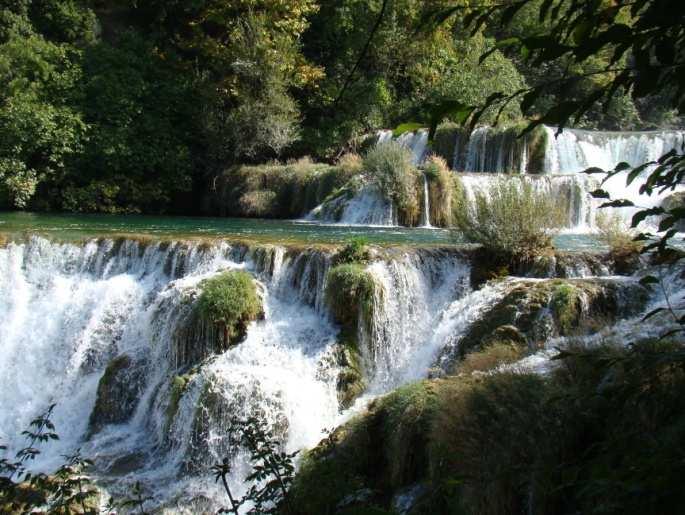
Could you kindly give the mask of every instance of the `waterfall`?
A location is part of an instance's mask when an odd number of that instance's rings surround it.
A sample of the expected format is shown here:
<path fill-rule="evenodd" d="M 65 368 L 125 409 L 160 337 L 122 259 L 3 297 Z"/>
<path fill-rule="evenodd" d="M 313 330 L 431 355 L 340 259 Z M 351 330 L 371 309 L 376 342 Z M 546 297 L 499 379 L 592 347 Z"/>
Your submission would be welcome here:
<path fill-rule="evenodd" d="M 590 167 L 597 167 L 611 171 L 618 163 L 625 162 L 634 167 L 656 160 L 672 150 L 683 152 L 685 141 L 685 131 L 615 132 L 606 132 L 566 129 L 557 137 L 555 128 L 545 127 L 547 134 L 547 146 L 545 154 L 545 172 L 551 174 L 579 173 Z M 640 189 L 652 169 L 647 168 L 630 186 L 626 186 L 627 171 L 616 175 L 603 184 L 602 188 L 608 192 L 613 199 L 628 199 L 641 209 L 659 206 L 673 191 L 667 191 L 663 193 L 656 192 L 649 196 L 640 194 Z M 615 211 L 621 214 L 628 224 L 637 208 L 622 208 Z"/>
<path fill-rule="evenodd" d="M 425 228 L 432 228 L 430 221 L 430 200 L 428 180 L 426 173 L 422 174 L 423 180 L 423 209 L 421 226 Z"/>
<path fill-rule="evenodd" d="M 517 138 L 517 131 L 513 129 L 500 130 L 487 127 L 478 127 L 469 136 L 461 130 L 457 130 L 454 151 L 452 158 L 452 168 L 460 172 L 479 173 L 526 173 L 528 167 L 527 148 L 528 143 L 526 136 L 522 139 Z"/>
<path fill-rule="evenodd" d="M 314 445 L 339 416 L 334 366 L 330 356 L 338 331 L 318 308 L 327 262 L 319 252 L 296 255 L 268 250 L 269 258 L 223 243 L 212 245 L 101 240 L 79 245 L 54 243 L 37 237 L 27 242 L 0 249 L 0 340 L 3 346 L 0 355 L 0 440 L 13 452 L 25 444 L 20 432 L 51 403 L 57 403 L 53 419 L 61 439 L 47 446 L 32 467 L 53 470 L 62 460 L 61 456 L 81 447 L 84 455 L 97 457 L 99 475 L 122 474 L 115 489 L 121 496 L 137 480 L 154 486 L 155 502 L 203 496 L 222 504 L 224 495 L 207 476 L 207 471 L 178 480 L 179 468 L 221 459 L 232 436 L 226 433 L 226 420 L 209 417 L 205 424 L 207 450 L 195 449 L 199 406 L 217 404 L 206 399 L 211 393 L 230 405 L 224 413 L 246 416 L 259 411 L 284 437 L 286 448 L 292 450 Z M 226 268 L 248 268 L 262 284 L 266 320 L 251 324 L 246 341 L 213 359 L 199 363 L 194 369 L 180 368 L 173 343 L 183 325 L 190 298 L 202 279 Z M 98 384 L 112 358 L 125 355 L 140 385 L 132 385 L 137 407 L 120 423 L 107 425 L 91 436 L 88 421 L 95 404 Z M 171 379 L 180 374 L 192 374 L 175 417 L 168 421 Z M 230 482 L 239 494 L 244 488 L 245 456 L 239 455 Z M 133 471 L 119 472 L 123 462 L 144 458 Z"/>
<path fill-rule="evenodd" d="M 25 443 L 19 432 L 51 403 L 57 404 L 53 419 L 61 439 L 45 446 L 32 468 L 52 471 L 62 460 L 61 456 L 78 449 L 96 462 L 95 476 L 115 495 L 125 495 L 138 480 L 151 492 L 153 509 L 184 512 L 214 511 L 225 504 L 225 495 L 210 475 L 209 466 L 228 456 L 231 461 L 230 488 L 239 497 L 248 487 L 243 480 L 250 468 L 246 454 L 237 442 L 234 417 L 261 416 L 288 452 L 313 446 L 357 408 L 340 413 L 337 387 L 341 366 L 335 358 L 339 334 L 325 303 L 326 276 L 332 259 L 329 251 L 266 245 L 250 247 L 244 245 L 99 239 L 76 245 L 34 238 L 0 248 L 0 341 L 3 347 L 0 356 L 0 438 L 12 454 Z M 366 269 L 375 284 L 370 324 L 360 326 L 360 347 L 369 386 L 357 405 L 410 381 L 426 378 L 476 319 L 508 291 L 508 281 L 494 283 L 474 292 L 470 288 L 471 255 L 454 249 L 423 249 L 381 248 Z M 250 323 L 243 343 L 204 358 L 183 356 L 179 347 L 188 336 L 187 326 L 200 281 L 228 268 L 246 270 L 254 277 L 264 304 L 264 319 Z M 121 411 L 117 420 L 102 420 L 96 429 L 89 426 L 101 382 L 115 362 L 124 367 L 125 374 L 107 408 Z"/>
<path fill-rule="evenodd" d="M 371 393 L 382 393 L 407 382 L 425 377 L 444 343 L 441 338 L 431 338 L 443 312 L 455 298 L 462 298 L 470 292 L 469 282 L 470 264 L 462 257 L 424 249 L 412 251 L 395 250 L 385 260 L 373 262 L 368 269 L 378 286 L 374 300 L 374 316 L 370 333 L 366 335 L 367 358 L 371 362 L 374 373 L 370 388 Z"/>
<path fill-rule="evenodd" d="M 213 244 L 100 239 L 77 245 L 32 237 L 27 242 L 0 248 L 0 337 L 3 347 L 0 357 L 0 439 L 13 453 L 24 444 L 20 431 L 52 402 L 57 404 L 53 419 L 61 440 L 45 446 L 32 468 L 52 471 L 62 460 L 61 456 L 81 447 L 83 455 L 96 458 L 96 474 L 114 495 L 125 495 L 137 480 L 153 490 L 153 504 L 162 507 L 172 499 L 193 511 L 191 500 L 202 497 L 214 508 L 223 504 L 225 496 L 209 475 L 209 466 L 228 455 L 234 463 L 229 483 L 237 496 L 246 490 L 243 480 L 250 466 L 236 443 L 232 418 L 260 414 L 289 451 L 314 446 L 341 418 L 337 394 L 339 366 L 334 358 L 338 332 L 326 309 L 324 288 L 331 257 L 324 251 L 287 249 L 271 245 L 249 247 L 221 242 Z M 368 268 L 379 286 L 371 331 L 365 335 L 364 354 L 369 365 L 369 394 L 381 394 L 402 383 L 425 376 L 439 352 L 443 338 L 429 338 L 443 311 L 456 299 L 468 294 L 469 261 L 453 251 L 391 249 Z M 258 282 L 264 305 L 265 319 L 251 323 L 244 342 L 209 358 L 181 352 L 191 335 L 186 329 L 200 281 L 226 269 L 247 269 Z M 117 410 L 116 416 L 91 427 L 89 421 L 98 397 L 98 384 L 114 362 L 124 367 L 125 377 L 100 411 Z"/>
<path fill-rule="evenodd" d="M 396 138 L 393 137 L 393 131 L 387 130 L 378 131 L 377 136 L 376 143 L 383 143 L 394 139 L 402 146 L 411 151 L 412 155 L 412 161 L 414 165 L 421 165 L 424 161 L 428 152 L 428 130 L 424 129 L 420 129 L 413 132 L 407 132 Z"/>
<path fill-rule="evenodd" d="M 306 220 L 349 225 L 384 226 L 397 225 L 397 216 L 392 202 L 388 200 L 373 186 L 363 186 L 357 192 L 344 194 L 323 203 L 315 208 L 307 215 Z"/>

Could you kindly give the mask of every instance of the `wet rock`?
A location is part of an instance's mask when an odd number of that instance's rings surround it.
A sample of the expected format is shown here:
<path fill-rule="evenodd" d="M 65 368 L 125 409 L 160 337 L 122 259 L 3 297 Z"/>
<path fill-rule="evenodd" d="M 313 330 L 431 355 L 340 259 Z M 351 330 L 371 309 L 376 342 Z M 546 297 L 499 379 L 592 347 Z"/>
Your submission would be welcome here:
<path fill-rule="evenodd" d="M 459 340 L 457 354 L 462 357 L 469 352 L 495 342 L 510 342 L 534 349 L 551 337 L 590 334 L 619 319 L 637 314 L 647 301 L 647 291 L 635 281 L 597 278 L 585 279 L 556 279 L 537 281 L 513 281 L 507 294 L 482 315 Z"/>
<path fill-rule="evenodd" d="M 90 435 L 99 432 L 105 425 L 123 423 L 129 420 L 134 412 L 144 385 L 144 368 L 134 361 L 130 356 L 123 354 L 113 359 L 107 367 L 98 385 L 96 402 L 89 419 L 89 429 Z"/>
<path fill-rule="evenodd" d="M 207 379 L 196 403 L 191 432 L 182 469 L 183 472 L 192 473 L 204 472 L 216 463 L 220 463 L 223 459 L 234 457 L 242 446 L 242 423 L 252 415 L 264 421 L 276 440 L 283 442 L 287 439 L 289 423 L 279 396 L 264 392 L 256 378 L 246 383 L 232 384 L 230 378 L 223 379 L 213 376 Z"/>

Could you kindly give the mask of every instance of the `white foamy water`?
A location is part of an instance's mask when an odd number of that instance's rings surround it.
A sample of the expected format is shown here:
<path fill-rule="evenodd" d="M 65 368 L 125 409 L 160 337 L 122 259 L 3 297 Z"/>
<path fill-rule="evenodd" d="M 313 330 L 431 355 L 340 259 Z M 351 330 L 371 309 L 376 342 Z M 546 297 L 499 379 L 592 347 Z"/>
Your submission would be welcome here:
<path fill-rule="evenodd" d="M 0 438 L 14 453 L 25 443 L 19 432 L 52 403 L 57 403 L 53 419 L 61 439 L 47 446 L 32 467 L 50 471 L 63 461 L 61 456 L 81 447 L 83 454 L 95 460 L 100 483 L 114 495 L 125 496 L 137 480 L 155 496 L 148 506 L 165 506 L 173 512 L 215 510 L 227 501 L 209 473 L 209 467 L 227 455 L 232 459 L 231 488 L 238 495 L 248 487 L 242 481 L 249 469 L 245 453 L 236 442 L 235 419 L 257 414 L 265 419 L 288 451 L 311 447 L 350 413 L 340 413 L 336 390 L 338 367 L 333 356 L 338 331 L 325 309 L 324 288 L 330 257 L 319 251 L 288 251 L 281 247 L 267 246 L 251 250 L 227 244 L 155 243 L 92 241 L 82 245 L 62 244 L 35 237 L 24 243 L 0 248 L 0 344 Z M 368 267 L 379 286 L 371 334 L 363 334 L 364 355 L 367 360 L 371 397 L 427 375 L 448 336 L 435 330 L 454 301 L 468 294 L 469 265 L 462 257 L 439 251 L 397 251 Z M 248 270 L 257 279 L 264 303 L 265 318 L 250 324 L 245 341 L 221 354 L 191 363 L 182 343 L 199 282 L 219 271 L 236 268 Z M 123 354 L 130 357 L 136 399 L 126 423 L 108 424 L 92 434 L 88 426 L 99 382 L 112 359 Z M 188 382 L 175 414 L 168 415 L 173 376 L 187 374 Z"/>

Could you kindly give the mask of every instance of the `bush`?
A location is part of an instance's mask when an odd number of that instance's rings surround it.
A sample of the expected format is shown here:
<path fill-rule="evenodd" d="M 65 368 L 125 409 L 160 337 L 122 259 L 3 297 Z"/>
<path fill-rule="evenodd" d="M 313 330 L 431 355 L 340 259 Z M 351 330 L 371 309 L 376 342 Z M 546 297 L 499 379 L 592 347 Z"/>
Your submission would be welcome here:
<path fill-rule="evenodd" d="M 362 236 L 351 239 L 335 257 L 333 261 L 335 265 L 344 264 L 366 264 L 370 258 L 370 253 L 368 247 L 368 239 Z"/>
<path fill-rule="evenodd" d="M 363 160 L 357 153 L 345 153 L 338 160 L 337 166 L 345 176 L 349 179 L 363 172 Z"/>
<path fill-rule="evenodd" d="M 468 240 L 480 244 L 496 257 L 513 264 L 528 262 L 552 249 L 553 230 L 562 225 L 563 214 L 555 199 L 542 192 L 536 191 L 533 185 L 528 181 L 511 178 L 498 180 L 488 192 L 476 191 L 473 205 L 470 205 L 463 190 L 457 198 L 457 207 L 454 212 L 456 226 Z"/>
<path fill-rule="evenodd" d="M 609 213 L 601 209 L 597 214 L 595 222 L 598 232 L 598 236 L 601 242 L 610 247 L 612 252 L 638 252 L 641 248 L 640 242 L 634 241 L 635 234 L 619 214 L 615 212 Z"/>
<path fill-rule="evenodd" d="M 226 344 L 232 343 L 244 333 L 248 322 L 256 319 L 262 312 L 262 304 L 251 275 L 246 271 L 234 270 L 222 273 L 209 279 L 204 280 L 200 283 L 201 293 L 197 302 L 197 308 L 201 317 L 207 322 L 220 326 L 224 332 L 224 340 Z"/>
<path fill-rule="evenodd" d="M 272 216 L 275 207 L 276 193 L 270 190 L 262 190 L 258 191 L 251 191 L 242 195 L 239 200 L 239 205 L 242 212 L 247 216 L 264 217 Z"/>
<path fill-rule="evenodd" d="M 412 161 L 411 151 L 394 141 L 379 143 L 369 151 L 364 158 L 364 169 L 371 179 L 379 188 L 383 195 L 394 203 L 398 210 L 400 224 L 411 226 L 418 222 L 420 209 L 417 194 L 417 184 L 418 176 Z"/>

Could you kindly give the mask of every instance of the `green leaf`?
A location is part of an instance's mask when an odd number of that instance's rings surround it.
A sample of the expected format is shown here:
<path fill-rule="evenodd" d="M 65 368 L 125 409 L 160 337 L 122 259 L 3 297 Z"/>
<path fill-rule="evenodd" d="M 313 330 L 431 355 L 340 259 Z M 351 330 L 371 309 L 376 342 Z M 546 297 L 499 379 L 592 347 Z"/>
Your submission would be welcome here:
<path fill-rule="evenodd" d="M 610 202 L 607 202 L 601 205 L 600 208 L 611 207 L 617 208 L 626 207 L 634 207 L 634 203 L 631 201 L 624 199 L 617 199 L 619 200 L 614 200 Z"/>
<path fill-rule="evenodd" d="M 402 124 L 398 125 L 393 131 L 393 137 L 398 137 L 404 134 L 409 132 L 413 132 L 422 128 L 426 125 L 416 122 L 409 122 Z"/>
<path fill-rule="evenodd" d="M 646 287 L 654 284 L 658 284 L 659 280 L 654 276 L 649 275 L 644 277 L 643 277 L 638 281 L 641 285 Z"/>
<path fill-rule="evenodd" d="M 597 189 L 589 193 L 593 198 L 602 199 L 610 199 L 610 197 L 609 193 L 602 189 Z"/>

